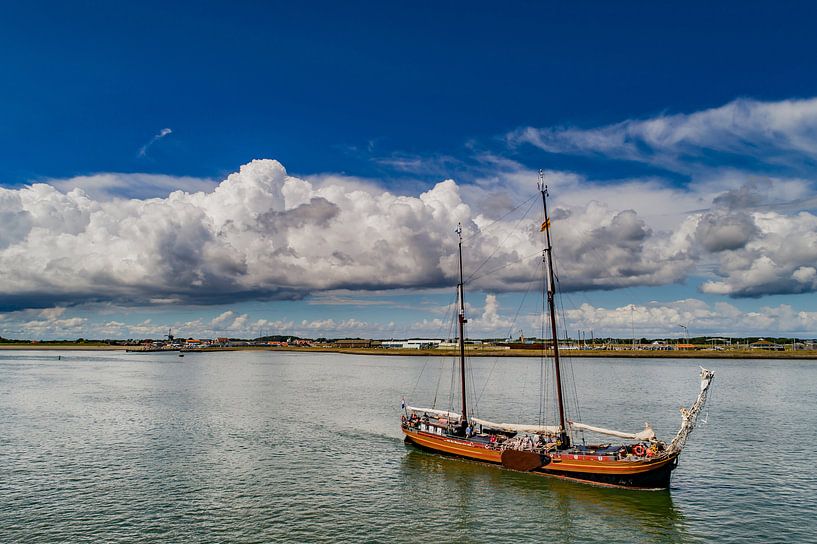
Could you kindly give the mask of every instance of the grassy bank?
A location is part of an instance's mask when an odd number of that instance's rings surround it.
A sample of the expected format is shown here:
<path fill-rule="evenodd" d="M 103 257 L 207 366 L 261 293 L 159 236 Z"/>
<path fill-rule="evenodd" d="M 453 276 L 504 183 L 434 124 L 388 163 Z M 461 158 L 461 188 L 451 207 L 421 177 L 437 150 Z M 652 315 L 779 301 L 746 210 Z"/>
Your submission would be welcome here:
<path fill-rule="evenodd" d="M 803 351 L 726 350 L 721 351 L 711 350 L 679 350 L 667 351 L 635 350 L 567 350 L 560 352 L 562 357 L 619 358 L 657 358 L 680 359 L 688 358 L 703 359 L 817 359 L 817 350 Z M 288 348 L 267 348 L 274 351 L 293 351 L 320 352 L 363 355 L 420 356 L 453 357 L 459 355 L 456 350 L 433 349 L 429 350 L 366 348 L 336 348 L 332 347 Z M 540 357 L 543 353 L 538 350 L 488 349 L 470 349 L 465 352 L 468 357 Z M 551 355 L 551 351 L 546 351 L 544 355 Z"/>
<path fill-rule="evenodd" d="M 817 350 L 779 351 L 751 350 L 674 350 L 670 351 L 634 350 L 565 350 L 561 352 L 563 357 L 586 358 L 657 358 L 680 359 L 688 358 L 703 359 L 817 359 Z M 242 347 L 208 348 L 190 351 L 187 353 L 227 351 L 273 351 L 350 354 L 359 355 L 415 356 L 453 357 L 458 356 L 457 350 L 432 349 L 428 350 L 368 348 L 340 348 L 327 346 L 315 347 L 287 347 L 241 346 Z M 127 349 L 138 349 L 138 346 L 129 346 L 102 344 L 51 343 L 47 344 L 38 343 L 32 344 L 15 343 L 11 344 L 0 344 L 0 350 L 60 350 L 121 351 Z M 543 354 L 540 350 L 510 349 L 486 349 L 469 349 L 466 353 L 468 357 L 539 357 Z M 546 351 L 545 355 L 551 355 L 551 351 Z"/>

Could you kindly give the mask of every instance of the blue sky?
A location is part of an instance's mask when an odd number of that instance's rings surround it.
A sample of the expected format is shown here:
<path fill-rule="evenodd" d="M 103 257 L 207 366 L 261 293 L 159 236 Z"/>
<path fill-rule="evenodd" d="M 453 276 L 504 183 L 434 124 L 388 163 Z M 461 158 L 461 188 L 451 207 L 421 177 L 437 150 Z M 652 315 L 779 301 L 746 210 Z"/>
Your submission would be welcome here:
<path fill-rule="evenodd" d="M 317 336 L 444 336 L 453 225 L 464 220 L 471 240 L 501 265 L 509 265 L 535 241 L 506 238 L 492 222 L 532 193 L 539 168 L 547 170 L 555 204 L 566 218 L 563 249 L 566 326 L 621 336 L 638 327 L 645 336 L 679 335 L 681 322 L 702 334 L 817 335 L 814 222 L 817 133 L 817 77 L 807 63 L 817 52 L 812 28 L 817 9 L 810 3 L 691 3 L 680 6 L 594 2 L 448 3 L 442 6 L 369 3 L 33 3 L 7 5 L 0 23 L 0 60 L 5 84 L 0 87 L 0 215 L 6 234 L 0 236 L 0 337 L 148 336 L 170 327 L 192 335 L 278 333 Z M 535 265 L 472 285 L 473 335 L 493 336 L 534 330 L 519 310 Z M 509 240 L 518 245 L 492 254 L 489 245 Z M 236 181 L 214 189 L 233 173 Z M 168 197 L 177 188 L 189 196 Z"/>

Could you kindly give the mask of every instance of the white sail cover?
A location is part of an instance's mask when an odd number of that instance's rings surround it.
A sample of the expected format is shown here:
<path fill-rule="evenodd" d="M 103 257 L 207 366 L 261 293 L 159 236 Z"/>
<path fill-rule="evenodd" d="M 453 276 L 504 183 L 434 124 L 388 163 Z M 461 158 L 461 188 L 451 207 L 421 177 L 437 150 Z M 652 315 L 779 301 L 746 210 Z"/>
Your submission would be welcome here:
<path fill-rule="evenodd" d="M 622 432 L 570 421 L 569 423 L 572 430 L 583 430 L 616 437 L 624 439 L 629 439 L 643 441 L 647 441 L 654 440 L 656 436 L 653 430 L 648 423 L 645 423 L 645 429 L 637 433 L 630 433 Z"/>
<path fill-rule="evenodd" d="M 488 428 L 508 432 L 522 432 L 536 434 L 559 434 L 562 429 L 558 426 L 536 425 L 532 425 L 505 423 L 498 423 L 480 419 L 478 418 L 471 418 L 472 421 L 479 424 L 484 428 Z"/>
<path fill-rule="evenodd" d="M 418 407 L 406 406 L 406 410 L 419 414 L 426 414 L 449 418 L 457 420 L 461 419 L 461 415 L 457 413 L 452 412 L 445 410 L 441 410 L 430 408 L 422 408 Z"/>

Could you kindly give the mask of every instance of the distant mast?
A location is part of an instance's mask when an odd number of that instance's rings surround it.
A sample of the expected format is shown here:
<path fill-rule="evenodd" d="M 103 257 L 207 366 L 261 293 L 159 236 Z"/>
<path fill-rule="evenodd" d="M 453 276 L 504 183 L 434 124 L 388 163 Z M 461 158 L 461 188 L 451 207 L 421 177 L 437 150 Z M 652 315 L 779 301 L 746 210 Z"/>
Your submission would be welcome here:
<path fill-rule="evenodd" d="M 555 293 L 555 278 L 552 261 L 552 249 L 550 233 L 550 221 L 547 209 L 547 187 L 544 182 L 544 173 L 540 169 L 538 188 L 542 196 L 544 215 L 544 220 L 540 229 L 546 233 L 546 247 L 543 252 L 543 259 L 547 265 L 547 296 L 551 327 L 554 357 L 555 374 L 560 427 L 561 427 L 560 438 L 562 443 L 561 447 L 566 448 L 570 446 L 570 442 L 566 427 L 561 376 L 554 297 Z"/>
<path fill-rule="evenodd" d="M 467 422 L 466 386 L 464 334 L 464 324 L 468 321 L 465 318 L 464 293 L 463 267 L 462 258 L 462 226 L 460 222 L 456 230 L 459 240 L 458 246 L 459 264 L 459 272 L 460 280 L 458 285 L 459 305 L 458 328 L 460 355 L 461 398 L 462 402 L 461 412 L 462 416 L 461 422 Z"/>

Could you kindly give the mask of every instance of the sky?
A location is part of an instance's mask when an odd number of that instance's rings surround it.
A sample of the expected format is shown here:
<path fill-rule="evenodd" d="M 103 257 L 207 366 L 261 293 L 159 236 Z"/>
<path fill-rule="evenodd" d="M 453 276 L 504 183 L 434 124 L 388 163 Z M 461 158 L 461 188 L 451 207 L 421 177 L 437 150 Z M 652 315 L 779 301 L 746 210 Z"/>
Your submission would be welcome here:
<path fill-rule="evenodd" d="M 562 325 L 570 336 L 606 337 L 759 336 L 817 336 L 817 75 L 809 64 L 817 55 L 814 3 L 741 2 L 665 4 L 529 2 L 374 3 L 182 2 L 30 2 L 5 5 L 0 30 L 0 337 L 26 339 L 159 337 L 169 331 L 187 337 L 290 335 L 313 337 L 450 337 L 457 273 L 457 224 L 463 224 L 463 247 L 470 337 L 536 336 L 541 331 L 542 223 L 539 170 L 548 186 Z"/>

